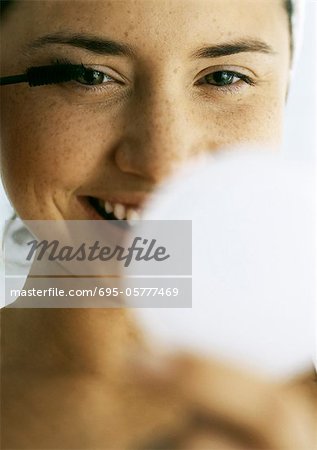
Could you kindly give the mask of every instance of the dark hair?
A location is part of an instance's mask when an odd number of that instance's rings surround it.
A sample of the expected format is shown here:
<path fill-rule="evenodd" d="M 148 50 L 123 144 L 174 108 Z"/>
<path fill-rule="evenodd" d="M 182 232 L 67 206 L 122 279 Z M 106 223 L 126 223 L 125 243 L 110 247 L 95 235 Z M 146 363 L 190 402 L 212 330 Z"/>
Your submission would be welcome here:
<path fill-rule="evenodd" d="M 293 15 L 294 9 L 293 4 L 293 0 L 284 0 L 284 4 L 290 19 L 291 20 Z"/>
<path fill-rule="evenodd" d="M 13 2 L 13 0 L 1 0 L 0 4 L 1 10 L 0 8 L 1 18 L 3 18 L 3 17 L 6 13 L 6 12 L 9 7 Z"/>
<path fill-rule="evenodd" d="M 294 39 L 292 21 L 294 12 L 294 8 L 293 1 L 295 0 L 284 0 L 284 5 L 288 15 L 289 21 L 289 29 L 291 38 L 290 43 L 291 50 L 291 54 L 293 54 L 294 44 Z"/>

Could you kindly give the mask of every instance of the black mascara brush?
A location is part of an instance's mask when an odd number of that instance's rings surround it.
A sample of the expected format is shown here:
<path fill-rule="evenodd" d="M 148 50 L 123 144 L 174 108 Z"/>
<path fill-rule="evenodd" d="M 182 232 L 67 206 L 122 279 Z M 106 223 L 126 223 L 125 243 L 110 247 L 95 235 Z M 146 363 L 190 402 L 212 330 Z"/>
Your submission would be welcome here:
<path fill-rule="evenodd" d="M 3 77 L 0 78 L 0 85 L 6 85 L 26 82 L 31 86 L 37 86 L 60 83 L 76 80 L 78 77 L 83 76 L 87 70 L 83 65 L 76 65 L 65 63 L 67 64 L 60 64 L 36 67 L 31 67 L 23 74 L 11 76 Z"/>

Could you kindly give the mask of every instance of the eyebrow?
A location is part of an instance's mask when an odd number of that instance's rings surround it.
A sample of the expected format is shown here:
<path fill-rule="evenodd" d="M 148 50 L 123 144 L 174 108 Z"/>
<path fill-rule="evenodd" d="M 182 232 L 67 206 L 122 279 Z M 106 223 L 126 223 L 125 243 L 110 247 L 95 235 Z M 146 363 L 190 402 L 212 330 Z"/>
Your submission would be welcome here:
<path fill-rule="evenodd" d="M 213 46 L 207 46 L 199 49 L 195 51 L 192 55 L 193 58 L 215 58 L 239 53 L 252 52 L 257 52 L 267 54 L 274 54 L 273 48 L 263 41 L 251 39 L 246 40 L 240 40 L 232 42 L 218 44 Z"/>
<path fill-rule="evenodd" d="M 81 48 L 100 55 L 129 56 L 134 56 L 134 51 L 130 46 L 119 42 L 91 35 L 58 33 L 42 36 L 26 46 L 24 50 L 38 49 L 47 45 L 58 44 L 69 45 L 74 47 Z M 241 40 L 204 47 L 194 51 L 191 56 L 193 58 L 215 58 L 239 53 L 256 52 L 267 54 L 274 54 L 273 48 L 263 41 L 251 39 Z"/>
<path fill-rule="evenodd" d="M 42 36 L 38 38 L 30 44 L 26 45 L 26 50 L 42 48 L 47 45 L 56 44 L 62 44 L 84 49 L 97 54 L 104 55 L 127 56 L 133 56 L 133 50 L 128 45 L 115 41 L 89 35 L 69 34 L 59 33 Z"/>

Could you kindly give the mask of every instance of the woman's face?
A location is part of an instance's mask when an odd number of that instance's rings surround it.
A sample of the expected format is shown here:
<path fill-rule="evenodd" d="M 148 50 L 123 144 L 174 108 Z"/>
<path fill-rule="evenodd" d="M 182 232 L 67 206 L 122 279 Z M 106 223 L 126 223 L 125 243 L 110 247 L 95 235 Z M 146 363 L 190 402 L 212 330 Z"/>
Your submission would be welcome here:
<path fill-rule="evenodd" d="M 76 64 L 81 63 L 105 74 L 99 77 L 100 84 L 92 86 L 75 82 L 30 88 L 26 83 L 1 88 L 2 113 L 1 118 L 2 176 L 9 196 L 18 214 L 24 219 L 86 219 L 101 218 L 90 204 L 90 198 L 111 202 L 119 218 L 128 212 L 132 214 L 167 176 L 190 158 L 237 144 L 254 143 L 276 145 L 281 137 L 283 111 L 287 89 L 290 57 L 288 19 L 282 0 L 201 0 L 52 0 L 16 2 L 2 23 L 2 76 L 22 73 L 26 68 L 66 61 Z"/>

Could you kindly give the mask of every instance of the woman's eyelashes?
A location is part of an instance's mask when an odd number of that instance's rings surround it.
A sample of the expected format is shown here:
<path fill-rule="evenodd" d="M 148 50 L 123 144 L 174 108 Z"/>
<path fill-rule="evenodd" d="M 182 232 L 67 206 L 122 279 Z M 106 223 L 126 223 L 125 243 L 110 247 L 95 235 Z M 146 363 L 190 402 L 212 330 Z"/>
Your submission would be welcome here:
<path fill-rule="evenodd" d="M 72 86 L 76 89 L 83 90 L 88 93 L 97 94 L 101 94 L 114 93 L 117 89 L 121 89 L 130 83 L 123 77 L 112 69 L 104 67 L 104 68 L 83 65 L 85 72 L 73 80 Z M 206 74 L 193 83 L 194 85 L 220 93 L 231 92 L 233 93 L 239 91 L 244 87 L 249 86 L 254 86 L 256 83 L 254 79 L 247 75 L 234 70 L 218 69 Z M 66 61 L 55 60 L 53 64 L 65 64 Z M 67 64 L 74 65 L 68 61 Z"/>
<path fill-rule="evenodd" d="M 253 86 L 255 83 L 253 79 L 246 75 L 236 72 L 223 70 L 221 71 L 216 71 L 208 74 L 201 79 L 197 84 L 199 85 L 206 84 L 217 87 L 223 87 L 230 86 L 242 81 L 247 84 Z M 106 83 L 117 83 L 122 84 L 124 83 L 115 79 L 106 73 L 93 69 L 87 68 L 85 74 L 76 80 L 79 83 L 87 86 L 91 86 L 102 85 Z"/>
<path fill-rule="evenodd" d="M 111 75 L 105 71 L 103 71 L 92 68 L 87 67 L 82 75 L 75 79 L 74 82 L 76 83 L 75 87 L 89 93 L 94 93 L 98 94 L 114 92 L 116 90 L 123 87 L 125 83 L 123 80 L 119 79 L 119 76 Z"/>
<path fill-rule="evenodd" d="M 100 85 L 105 83 L 114 82 L 115 82 L 115 80 L 107 74 L 103 72 L 92 69 L 86 69 L 84 73 L 75 80 L 76 81 L 81 84 L 88 85 L 86 86 Z"/>
<path fill-rule="evenodd" d="M 76 82 L 77 88 L 83 89 L 88 92 L 95 93 L 99 93 L 108 92 L 110 88 L 112 90 L 124 85 L 124 82 L 112 76 L 105 72 L 91 68 L 86 68 L 85 73 L 74 80 Z"/>
<path fill-rule="evenodd" d="M 254 79 L 247 75 L 240 73 L 236 71 L 228 70 L 218 70 L 211 72 L 202 77 L 195 83 L 196 85 L 206 87 L 210 89 L 216 89 L 217 91 L 226 92 L 224 91 L 233 92 L 238 91 L 242 88 L 248 86 L 254 86 L 256 83 Z"/>
<path fill-rule="evenodd" d="M 71 81 L 73 82 L 67 83 L 71 89 L 72 88 L 84 90 L 93 93 L 97 93 L 112 90 L 119 87 L 124 85 L 126 80 L 111 68 L 103 67 L 101 70 L 100 66 L 88 66 L 81 64 L 85 71 Z M 61 60 L 54 60 L 52 65 L 57 65 L 66 64 L 70 66 L 74 66 L 78 65 L 71 62 L 68 60 L 65 59 Z"/>
<path fill-rule="evenodd" d="M 244 86 L 254 86 L 255 82 L 251 77 L 237 72 L 229 71 L 217 71 L 208 74 L 194 84 L 196 85 L 209 88 L 220 93 L 230 92 L 232 93 L 240 91 Z M 107 89 L 109 89 L 109 83 L 113 87 L 124 84 L 124 83 L 117 80 L 103 72 L 91 69 L 87 69 L 85 75 L 77 79 L 76 81 L 89 91 L 98 92 L 102 93 Z"/>

